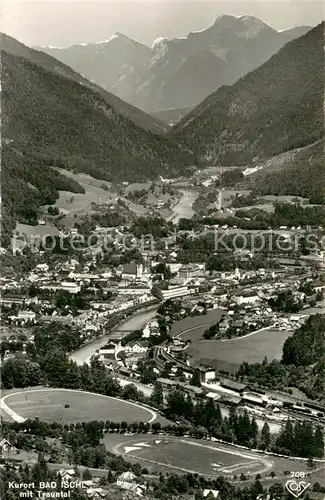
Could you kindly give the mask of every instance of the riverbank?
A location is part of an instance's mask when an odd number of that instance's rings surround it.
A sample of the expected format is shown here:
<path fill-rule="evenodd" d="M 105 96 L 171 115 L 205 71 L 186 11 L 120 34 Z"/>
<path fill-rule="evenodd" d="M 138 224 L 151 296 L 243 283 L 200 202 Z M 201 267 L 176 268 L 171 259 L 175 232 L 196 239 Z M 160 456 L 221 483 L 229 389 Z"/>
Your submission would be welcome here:
<path fill-rule="evenodd" d="M 143 328 L 146 324 L 151 319 L 156 315 L 157 305 L 151 305 L 143 311 L 141 311 L 122 321 L 109 332 L 96 339 L 91 341 L 85 345 L 69 354 L 69 359 L 75 362 L 79 365 L 86 363 L 96 350 L 103 346 L 112 339 L 118 339 L 123 337 L 127 331 L 134 331 Z"/>
<path fill-rule="evenodd" d="M 192 206 L 199 194 L 198 192 L 186 190 L 181 190 L 182 196 L 179 201 L 172 209 L 173 213 L 167 220 L 176 224 L 177 224 L 181 218 L 192 218 L 195 212 L 192 208 Z"/>
<path fill-rule="evenodd" d="M 79 365 L 89 362 L 95 351 L 112 339 L 122 338 L 127 331 L 131 331 L 143 328 L 147 322 L 155 316 L 157 307 L 153 306 L 145 311 L 140 312 L 125 320 L 118 328 L 114 329 L 109 333 L 99 339 L 93 341 L 74 352 L 70 354 L 69 358 L 74 361 Z M 174 324 L 172 328 L 172 333 L 177 336 L 181 336 L 185 332 L 189 335 L 197 333 L 197 329 L 205 329 L 209 324 L 213 324 L 225 311 L 221 309 L 210 311 L 205 315 L 200 317 L 186 318 Z M 148 398 L 153 391 L 153 388 L 141 383 L 134 379 L 115 376 L 118 382 L 124 387 L 131 383 Z M 281 430 L 282 423 L 267 419 L 272 433 L 277 433 Z M 229 417 L 229 408 L 220 404 L 223 417 Z M 262 429 L 266 419 L 257 417 L 257 422 L 259 429 Z M 190 344 L 189 349 L 192 347 Z"/>

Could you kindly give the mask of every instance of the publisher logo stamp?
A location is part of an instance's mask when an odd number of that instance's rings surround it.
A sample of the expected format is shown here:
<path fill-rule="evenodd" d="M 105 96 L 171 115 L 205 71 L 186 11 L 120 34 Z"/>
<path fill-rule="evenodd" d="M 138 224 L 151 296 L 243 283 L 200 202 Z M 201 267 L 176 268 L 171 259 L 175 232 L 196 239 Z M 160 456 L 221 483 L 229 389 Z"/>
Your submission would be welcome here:
<path fill-rule="evenodd" d="M 293 497 L 298 498 L 309 488 L 310 484 L 310 483 L 307 482 L 302 480 L 296 479 L 291 479 L 286 482 L 285 486 L 287 490 Z"/>

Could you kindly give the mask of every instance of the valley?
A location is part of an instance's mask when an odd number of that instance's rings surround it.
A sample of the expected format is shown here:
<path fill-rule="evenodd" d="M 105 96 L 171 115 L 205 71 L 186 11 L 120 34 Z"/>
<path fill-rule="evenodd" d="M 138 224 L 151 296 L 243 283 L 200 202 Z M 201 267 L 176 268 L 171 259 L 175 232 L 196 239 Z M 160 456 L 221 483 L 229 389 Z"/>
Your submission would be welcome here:
<path fill-rule="evenodd" d="M 0 274 L 1 335 L 0 352 L 1 421 L 0 438 L 0 495 L 4 500 L 51 497 L 78 500 L 213 500 L 287 500 L 290 496 L 323 500 L 325 451 L 325 325 L 324 302 L 325 285 L 324 92 L 324 22 L 316 13 L 313 21 L 281 30 L 280 17 L 291 25 L 283 5 L 279 5 L 278 23 L 271 22 L 271 10 L 260 19 L 252 6 L 246 15 L 233 5 L 234 14 L 213 15 L 200 32 L 184 22 L 196 5 L 168 3 L 168 14 L 158 17 L 159 5 L 128 4 L 123 20 L 108 2 L 99 3 L 95 9 L 108 9 L 104 27 L 122 25 L 100 42 L 99 17 L 82 18 L 89 5 L 77 3 L 54 7 L 74 13 L 66 31 L 67 12 L 55 18 L 55 32 L 42 29 L 34 36 L 44 44 L 25 44 L 8 33 L 1 34 L 2 172 Z M 151 43 L 131 33 L 150 29 Z M 50 37 L 62 39 L 62 48 L 46 45 Z M 177 35 L 174 21 L 181 11 L 183 19 Z M 92 27 L 98 27 L 88 41 L 80 41 Z M 168 37 L 158 32 L 168 19 Z M 34 484 L 45 484 L 42 497 Z M 29 484 L 21 492 L 14 484 Z M 156 8 L 152 24 L 147 20 Z"/>

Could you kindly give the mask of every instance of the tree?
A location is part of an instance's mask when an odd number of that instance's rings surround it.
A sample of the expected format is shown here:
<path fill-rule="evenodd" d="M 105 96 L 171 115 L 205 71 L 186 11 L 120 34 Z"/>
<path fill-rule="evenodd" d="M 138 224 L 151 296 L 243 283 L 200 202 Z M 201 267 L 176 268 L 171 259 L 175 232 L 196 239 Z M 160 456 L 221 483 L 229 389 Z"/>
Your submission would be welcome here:
<path fill-rule="evenodd" d="M 261 482 L 257 479 L 256 479 L 254 483 L 255 484 L 252 484 L 250 488 L 250 492 L 252 493 L 254 499 L 259 498 L 259 495 L 263 494 L 264 490 Z"/>
<path fill-rule="evenodd" d="M 33 479 L 37 485 L 41 481 L 46 481 L 49 477 L 50 472 L 49 471 L 46 461 L 43 454 L 39 453 L 37 462 L 34 467 L 33 472 Z"/>
<path fill-rule="evenodd" d="M 235 433 L 237 440 L 238 444 L 245 445 L 245 446 L 249 443 L 250 435 L 251 425 L 249 417 L 247 410 L 244 410 L 244 411 L 243 415 L 239 415 L 238 420 L 237 428 L 235 429 Z"/>
<path fill-rule="evenodd" d="M 154 389 L 150 397 L 150 399 L 155 406 L 159 407 L 163 405 L 163 388 L 161 383 L 156 381 L 154 387 Z"/>
<path fill-rule="evenodd" d="M 324 453 L 324 438 L 322 428 L 319 426 L 317 426 L 315 431 L 314 440 L 314 447 L 315 447 L 314 451 L 314 455 L 317 457 L 322 457 Z"/>
<path fill-rule="evenodd" d="M 159 263 L 154 269 L 154 273 L 157 274 L 162 274 L 164 279 L 165 280 L 169 280 L 173 276 L 171 271 L 170 266 L 169 266 L 164 263 Z"/>
<path fill-rule="evenodd" d="M 201 380 L 200 371 L 197 369 L 195 369 L 191 378 L 190 385 L 200 387 L 201 385 Z"/>
<path fill-rule="evenodd" d="M 132 384 L 127 384 L 123 389 L 122 396 L 124 399 L 129 400 L 137 401 L 138 399 L 139 392 L 137 388 L 134 384 L 130 383 Z"/>
<path fill-rule="evenodd" d="M 252 446 L 254 447 L 256 443 L 258 435 L 258 426 L 255 417 L 253 417 L 251 421 L 250 432 L 250 437 Z"/>
<path fill-rule="evenodd" d="M 126 421 L 122 421 L 121 424 L 121 430 L 122 432 L 126 432 L 127 426 L 128 428 L 128 423 Z"/>
<path fill-rule="evenodd" d="M 194 406 L 192 398 L 190 394 L 187 394 L 185 403 L 185 415 L 188 420 L 192 420 L 193 419 L 194 411 Z"/>
<path fill-rule="evenodd" d="M 181 416 L 188 417 L 188 415 L 186 415 L 187 404 L 186 403 L 184 392 L 178 389 L 174 389 L 168 394 L 167 399 L 168 406 L 171 414 L 177 416 Z"/>
<path fill-rule="evenodd" d="M 269 489 L 270 498 L 275 498 L 273 499 L 279 498 L 283 498 L 283 497 L 285 490 L 283 485 L 279 483 L 275 483 L 277 484 L 271 485 Z M 275 475 L 274 472 L 273 474 Z"/>
<path fill-rule="evenodd" d="M 92 475 L 90 471 L 88 470 L 90 469 L 86 469 L 83 471 L 82 478 L 85 482 L 86 481 L 92 480 Z"/>
<path fill-rule="evenodd" d="M 109 470 L 107 475 L 107 479 L 108 483 L 110 483 L 114 482 L 115 479 L 114 476 L 110 470 Z"/>
<path fill-rule="evenodd" d="M 267 422 L 265 422 L 262 429 L 261 434 L 260 444 L 260 448 L 264 450 L 269 448 L 271 441 L 271 435 L 269 426 Z"/>
<path fill-rule="evenodd" d="M 153 432 L 157 433 L 161 430 L 161 426 L 160 422 L 154 422 L 151 426 Z"/>
<path fill-rule="evenodd" d="M 276 442 L 276 445 L 285 450 L 289 451 L 289 452 L 293 450 L 294 448 L 294 432 L 291 420 L 289 418 L 286 422 L 285 428 L 284 429 L 280 434 Z"/>

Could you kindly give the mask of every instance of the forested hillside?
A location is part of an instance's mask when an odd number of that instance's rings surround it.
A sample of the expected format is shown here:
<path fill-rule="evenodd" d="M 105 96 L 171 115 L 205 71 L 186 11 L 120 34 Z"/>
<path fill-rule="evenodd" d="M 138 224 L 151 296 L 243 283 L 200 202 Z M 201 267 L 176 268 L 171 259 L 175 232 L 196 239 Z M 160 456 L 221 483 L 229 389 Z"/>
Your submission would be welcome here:
<path fill-rule="evenodd" d="M 1 243 L 3 247 L 9 244 L 12 231 L 15 226 L 16 220 L 31 224 L 37 224 L 38 214 L 38 207 L 43 204 L 53 204 L 58 197 L 59 190 L 70 191 L 74 193 L 81 193 L 85 190 L 75 181 L 62 175 L 48 165 L 55 164 L 50 160 L 35 158 L 27 154 L 24 155 L 16 149 L 10 144 L 3 144 L 2 151 L 2 233 Z"/>
<path fill-rule="evenodd" d="M 148 131 L 159 134 L 165 133 L 169 128 L 165 122 L 146 113 L 126 102 L 87 79 L 67 65 L 43 51 L 36 50 L 26 46 L 17 40 L 5 34 L 0 34 L 0 41 L 1 49 L 8 53 L 22 57 L 50 72 L 73 80 L 90 88 L 101 95 L 108 105 L 112 107 L 116 112 L 124 116 L 132 121 L 137 125 Z"/>
<path fill-rule="evenodd" d="M 286 388 L 296 387 L 303 391 L 310 398 L 325 401 L 325 316 L 320 314 L 309 317 L 305 324 L 295 331 L 293 335 L 286 340 L 283 347 L 283 354 L 281 362 L 275 360 L 268 362 L 266 358 L 263 363 L 249 364 L 245 362 L 242 364 L 237 374 L 239 378 L 244 378 L 253 383 L 266 387 L 274 389 L 282 390 Z"/>
<path fill-rule="evenodd" d="M 259 194 L 284 195 L 291 195 L 309 198 L 311 203 L 324 203 L 325 197 L 325 181 L 324 158 L 324 140 L 321 140 L 310 148 L 306 148 L 299 152 L 290 160 L 279 166 L 276 165 L 263 169 L 252 176 L 251 182 L 255 191 Z"/>
<path fill-rule="evenodd" d="M 47 71 L 24 58 L 2 51 L 2 118 L 4 150 L 2 156 L 4 193 L 4 216 L 11 216 L 11 221 L 4 220 L 5 228 L 13 227 L 13 218 L 17 217 L 32 223 L 35 218 L 35 207 L 42 203 L 54 202 L 57 189 L 80 191 L 80 186 L 53 172 L 50 166 L 58 166 L 75 171 L 84 172 L 104 180 L 111 181 L 155 178 L 160 174 L 166 177 L 175 176 L 186 171 L 187 167 L 193 163 L 192 155 L 167 138 L 157 136 L 138 127 L 131 121 L 117 113 L 101 96 L 83 84 Z"/>
<path fill-rule="evenodd" d="M 285 151 L 310 144 L 318 140 L 323 136 L 324 128 L 323 101 L 324 101 L 324 22 L 302 37 L 289 43 L 262 66 L 230 86 L 224 86 L 211 95 L 174 127 L 172 134 L 185 146 L 189 147 L 202 158 L 212 163 L 227 165 L 244 165 L 250 163 L 253 159 L 270 157 Z"/>

